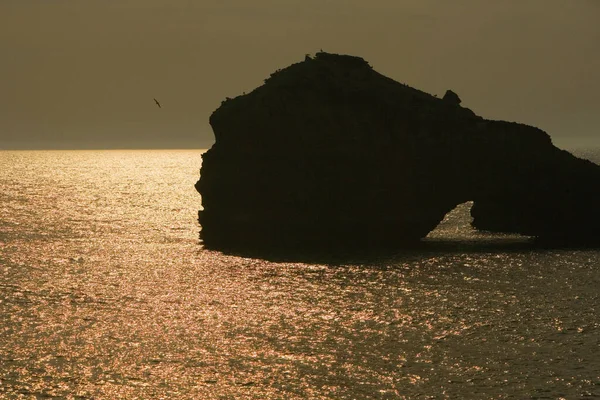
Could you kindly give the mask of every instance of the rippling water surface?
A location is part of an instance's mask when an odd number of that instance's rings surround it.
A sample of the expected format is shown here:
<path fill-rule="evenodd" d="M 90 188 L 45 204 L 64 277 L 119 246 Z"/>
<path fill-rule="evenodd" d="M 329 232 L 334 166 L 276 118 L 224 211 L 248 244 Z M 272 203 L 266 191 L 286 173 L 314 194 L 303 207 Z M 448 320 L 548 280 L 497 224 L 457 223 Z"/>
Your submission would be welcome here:
<path fill-rule="evenodd" d="M 489 237 L 469 230 L 468 205 L 461 206 L 416 250 L 363 256 L 321 255 L 308 262 L 275 257 L 269 261 L 204 250 L 199 242 L 196 214 L 201 202 L 193 187 L 201 160 L 199 151 L 59 151 L 51 152 L 0 152 L 0 398 L 193 399 L 445 399 L 481 398 L 548 399 L 600 398 L 600 252 L 593 250 L 540 250 L 515 237 Z"/>

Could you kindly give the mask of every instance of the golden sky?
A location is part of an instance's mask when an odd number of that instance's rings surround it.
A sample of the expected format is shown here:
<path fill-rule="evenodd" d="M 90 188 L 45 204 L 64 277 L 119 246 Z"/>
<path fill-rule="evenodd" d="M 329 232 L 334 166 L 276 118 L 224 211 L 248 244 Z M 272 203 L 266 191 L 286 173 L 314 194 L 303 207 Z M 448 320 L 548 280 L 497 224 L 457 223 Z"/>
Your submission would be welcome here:
<path fill-rule="evenodd" d="M 443 95 L 447 88 L 459 93 L 465 105 L 483 117 L 523 122 L 546 130 L 560 147 L 600 145 L 600 0 L 173 0 L 0 0 L 0 148 L 208 147 L 214 139 L 207 118 L 226 96 L 232 97 L 255 88 L 273 71 L 303 59 L 305 54 L 324 51 L 357 55 L 367 59 L 376 70 L 394 79 L 433 94 Z M 162 103 L 162 110 L 155 107 L 154 96 Z"/>

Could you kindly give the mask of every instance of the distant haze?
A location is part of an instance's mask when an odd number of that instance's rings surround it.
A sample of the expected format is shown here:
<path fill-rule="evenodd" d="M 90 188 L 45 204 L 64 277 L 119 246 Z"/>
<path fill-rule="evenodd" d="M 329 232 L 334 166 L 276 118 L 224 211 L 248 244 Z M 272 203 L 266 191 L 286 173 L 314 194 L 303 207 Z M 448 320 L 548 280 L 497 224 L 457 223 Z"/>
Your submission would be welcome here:
<path fill-rule="evenodd" d="M 522 122 L 545 129 L 560 147 L 600 146 L 600 0 L 370 0 L 40 0 L 0 0 L 0 149 L 17 148 L 199 148 L 211 146 L 213 136 L 207 119 L 222 100 L 255 89 L 272 71 L 302 60 L 305 54 L 323 51 L 357 55 L 367 59 L 376 70 L 396 80 L 440 96 L 449 88 L 460 94 L 464 105 L 483 117 Z M 153 97 L 161 101 L 161 110 L 154 104 Z"/>

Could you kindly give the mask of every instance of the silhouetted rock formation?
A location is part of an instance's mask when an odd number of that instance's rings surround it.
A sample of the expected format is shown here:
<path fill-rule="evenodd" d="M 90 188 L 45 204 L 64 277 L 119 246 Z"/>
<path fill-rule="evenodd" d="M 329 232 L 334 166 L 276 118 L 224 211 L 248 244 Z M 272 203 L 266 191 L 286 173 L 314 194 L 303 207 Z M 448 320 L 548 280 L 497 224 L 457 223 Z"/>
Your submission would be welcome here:
<path fill-rule="evenodd" d="M 209 118 L 217 141 L 204 155 L 200 181 L 195 185 L 202 196 L 204 210 L 199 213 L 204 243 L 209 246 L 304 245 L 394 245 L 423 238 L 458 204 L 473 200 L 474 227 L 485 230 L 520 233 L 551 240 L 572 241 L 597 240 L 600 220 L 600 167 L 554 147 L 548 135 L 539 129 L 521 124 L 486 120 L 458 105 L 461 99 L 451 90 L 441 99 L 399 83 L 376 72 L 362 58 L 322 53 L 270 75 L 264 85 L 245 95 L 226 100 Z"/>
<path fill-rule="evenodd" d="M 458 105 L 462 102 L 460 98 L 456 93 L 451 90 L 447 90 L 443 98 L 443 100 L 452 104 Z"/>

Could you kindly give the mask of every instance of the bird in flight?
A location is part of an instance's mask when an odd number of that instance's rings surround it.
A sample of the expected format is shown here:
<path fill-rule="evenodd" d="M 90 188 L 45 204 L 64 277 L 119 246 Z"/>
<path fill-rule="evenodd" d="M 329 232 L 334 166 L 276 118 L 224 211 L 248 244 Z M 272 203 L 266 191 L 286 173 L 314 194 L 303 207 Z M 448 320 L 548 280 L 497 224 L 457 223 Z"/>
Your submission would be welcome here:
<path fill-rule="evenodd" d="M 159 102 L 155 97 L 154 100 L 156 104 L 159 108 L 162 108 L 160 103 Z"/>

